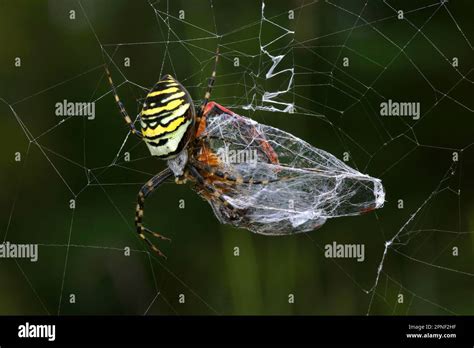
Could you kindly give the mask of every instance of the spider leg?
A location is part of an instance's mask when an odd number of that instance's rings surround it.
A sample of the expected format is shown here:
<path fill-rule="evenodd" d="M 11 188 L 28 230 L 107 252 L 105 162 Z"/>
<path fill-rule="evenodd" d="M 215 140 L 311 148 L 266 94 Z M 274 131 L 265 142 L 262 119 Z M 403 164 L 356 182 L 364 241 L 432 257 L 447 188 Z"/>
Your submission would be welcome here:
<path fill-rule="evenodd" d="M 145 235 L 145 232 L 163 240 L 170 240 L 170 239 L 159 234 L 151 231 L 147 228 L 143 226 L 144 204 L 147 197 L 168 178 L 172 175 L 172 171 L 168 168 L 167 168 L 149 180 L 140 190 L 138 194 L 138 200 L 136 208 L 135 226 L 138 234 L 159 256 L 166 257 Z"/>
<path fill-rule="evenodd" d="M 219 45 L 216 50 L 215 57 L 214 67 L 211 76 L 208 80 L 208 84 L 204 99 L 197 113 L 196 118 L 196 124 L 198 125 L 198 129 L 197 133 L 199 134 L 205 127 L 205 117 L 203 117 L 204 113 L 204 111 L 210 99 L 213 86 L 215 82 L 217 66 L 218 62 L 219 54 Z"/>
<path fill-rule="evenodd" d="M 189 165 L 191 166 L 188 166 L 190 174 L 201 186 L 205 191 L 206 191 L 212 196 L 219 200 L 224 205 L 231 210 L 233 214 L 238 215 L 239 215 L 239 210 L 237 209 L 225 199 L 221 191 L 218 190 L 214 187 L 206 182 L 204 178 L 193 165 Z"/>
<path fill-rule="evenodd" d="M 108 68 L 107 64 L 104 64 L 105 70 L 107 75 L 108 81 L 112 89 L 112 91 L 114 95 L 115 102 L 116 102 L 119 108 L 120 112 L 126 123 L 129 127 L 132 133 L 140 138 L 144 138 L 143 137 L 142 133 L 138 130 L 136 128 L 124 106 L 120 99 L 115 85 L 112 79 L 111 74 Z"/>
<path fill-rule="evenodd" d="M 224 180 L 224 181 L 228 181 L 233 182 L 239 184 L 250 184 L 265 185 L 274 182 L 280 181 L 282 178 L 275 179 L 255 180 L 251 178 L 247 180 L 240 175 L 239 174 L 235 175 L 231 174 L 232 173 L 225 172 L 217 168 L 218 167 L 211 166 L 205 163 L 191 159 L 193 165 L 207 172 L 212 175 L 214 175 Z"/>
<path fill-rule="evenodd" d="M 206 129 L 206 125 L 208 114 L 213 108 L 217 108 L 221 113 L 225 113 L 234 117 L 234 121 L 238 124 L 238 127 L 246 130 L 248 139 L 247 141 L 251 142 L 255 140 L 260 143 L 259 150 L 263 152 L 272 164 L 279 165 L 278 155 L 273 148 L 269 142 L 266 138 L 264 134 L 260 133 L 258 129 L 255 125 L 247 125 L 243 117 L 212 101 L 207 104 L 205 108 L 201 118 L 201 122 L 198 123 L 198 128 L 196 133 L 196 137 L 202 137 Z M 214 138 L 207 134 L 205 138 Z"/>

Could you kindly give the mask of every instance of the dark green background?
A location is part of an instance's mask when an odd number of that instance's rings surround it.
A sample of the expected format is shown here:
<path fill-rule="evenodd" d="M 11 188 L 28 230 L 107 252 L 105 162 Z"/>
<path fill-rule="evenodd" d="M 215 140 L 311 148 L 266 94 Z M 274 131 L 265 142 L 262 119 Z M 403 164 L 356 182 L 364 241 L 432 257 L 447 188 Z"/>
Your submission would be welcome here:
<path fill-rule="evenodd" d="M 474 160 L 472 64 L 472 1 L 450 1 L 445 6 L 436 1 L 388 1 L 391 6 L 405 11 L 406 20 L 398 20 L 395 11 L 381 1 L 345 1 L 266 1 L 265 16 L 274 23 L 295 31 L 267 48 L 274 55 L 286 55 L 276 70 L 295 67 L 295 86 L 279 100 L 296 102 L 296 114 L 243 111 L 255 92 L 259 101 L 263 91 L 283 90 L 289 74 L 264 81 L 271 62 L 259 49 L 259 37 L 263 45 L 286 33 L 268 21 L 261 21 L 261 3 L 257 1 L 115 1 L 0 1 L 0 113 L 2 128 L 0 152 L 0 238 L 15 243 L 40 243 L 39 262 L 0 260 L 0 314 L 324 314 L 474 314 L 474 205 L 473 188 Z M 112 74 L 120 87 L 119 92 L 130 113 L 135 115 L 145 94 L 162 73 L 173 73 L 188 89 L 197 103 L 202 97 L 217 43 L 222 53 L 213 99 L 245 116 L 281 128 L 342 159 L 344 151 L 351 154 L 349 165 L 374 177 L 381 178 L 386 190 L 386 207 L 366 215 L 329 220 L 321 229 L 307 234 L 281 237 L 266 237 L 218 224 L 209 206 L 186 185 L 165 184 L 146 202 L 145 223 L 152 229 L 172 238 L 172 243 L 158 242 L 168 259 L 157 258 L 136 236 L 133 226 L 136 193 L 142 184 L 166 164 L 149 156 L 146 146 L 130 136 L 115 165 L 111 165 L 128 133 L 111 95 L 103 74 L 101 45 L 113 59 Z M 58 125 L 54 104 L 63 101 L 96 101 L 96 120 L 71 118 Z M 386 99 L 421 102 L 422 120 L 379 117 L 379 104 Z M 365 243 L 366 262 L 324 258 L 325 243 Z M 375 293 L 368 292 L 374 284 L 386 241 L 404 228 L 387 252 Z M 75 212 L 68 208 L 73 194 L 78 195 Z M 125 245 L 134 250 L 129 258 L 122 255 Z M 22 68 L 14 67 L 14 57 L 22 57 Z M 460 66 L 455 70 L 449 62 L 458 56 Z M 123 162 L 123 152 L 131 153 L 132 162 Z M 177 20 L 179 9 L 185 10 L 185 21 Z M 459 162 L 452 162 L 452 151 L 459 151 Z M 131 59 L 131 67 L 123 67 L 124 56 Z M 343 56 L 350 59 L 350 67 L 342 67 Z M 15 151 L 22 154 L 22 162 L 14 162 Z M 185 294 L 186 304 L 178 303 L 178 294 Z M 69 10 L 76 10 L 76 20 L 69 20 Z M 294 304 L 287 303 L 289 293 L 296 295 Z M 288 20 L 289 9 L 295 10 L 295 20 Z M 452 256 L 452 247 L 459 247 L 459 257 Z M 69 303 L 69 294 L 76 294 L 76 304 Z M 397 294 L 404 294 L 404 304 L 397 303 Z M 185 199 L 185 209 L 178 209 L 179 199 Z M 232 256 L 235 247 L 240 247 L 240 257 Z M 397 208 L 398 199 L 404 200 L 404 209 Z M 234 57 L 240 58 L 240 67 L 234 67 Z M 167 22 L 172 30 L 168 37 Z"/>

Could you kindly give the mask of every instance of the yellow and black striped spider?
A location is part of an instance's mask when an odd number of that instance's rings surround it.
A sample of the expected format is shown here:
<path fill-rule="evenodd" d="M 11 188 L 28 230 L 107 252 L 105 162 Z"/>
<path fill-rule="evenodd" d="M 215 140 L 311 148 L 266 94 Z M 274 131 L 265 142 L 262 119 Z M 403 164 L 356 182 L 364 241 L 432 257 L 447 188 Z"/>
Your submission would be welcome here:
<path fill-rule="evenodd" d="M 144 234 L 148 234 L 161 239 L 169 239 L 152 231 L 142 225 L 145 199 L 161 184 L 173 174 L 177 183 L 191 181 L 199 195 L 208 201 L 219 221 L 262 234 L 273 235 L 283 235 L 314 230 L 323 224 L 327 218 L 360 214 L 381 207 L 384 201 L 384 191 L 380 180 L 361 173 L 349 167 L 332 155 L 314 147 L 292 135 L 281 130 L 261 124 L 237 114 L 214 102 L 209 102 L 216 75 L 219 53 L 217 49 L 213 70 L 208 82 L 203 102 L 196 109 L 189 93 L 182 84 L 170 75 L 163 76 L 148 93 L 139 116 L 140 131 L 135 125 L 121 102 L 107 65 L 105 67 L 111 88 L 121 113 L 132 133 L 144 140 L 152 155 L 167 160 L 168 167 L 148 181 L 138 193 L 135 221 L 137 233 L 161 256 L 165 256 Z"/>

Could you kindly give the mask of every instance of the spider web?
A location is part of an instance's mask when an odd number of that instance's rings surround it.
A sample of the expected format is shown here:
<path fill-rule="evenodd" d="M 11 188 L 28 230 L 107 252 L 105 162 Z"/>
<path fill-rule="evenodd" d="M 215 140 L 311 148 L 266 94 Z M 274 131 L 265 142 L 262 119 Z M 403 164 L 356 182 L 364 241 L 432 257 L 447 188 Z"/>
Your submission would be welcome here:
<path fill-rule="evenodd" d="M 38 11 L 10 9 L 12 18 L 35 12 L 41 25 L 19 35 L 6 53 L 7 58 L 23 56 L 22 68 L 7 68 L 0 96 L 5 133 L 2 149 L 2 240 L 14 243 L 38 243 L 40 259 L 35 263 L 19 259 L 0 261 L 0 268 L 5 281 L 0 302 L 2 314 L 316 314 L 473 314 L 474 267 L 473 242 L 473 191 L 472 82 L 472 26 L 466 14 L 471 5 L 466 1 L 298 1 L 287 4 L 245 1 L 228 10 L 226 2 L 210 0 L 180 4 L 169 1 L 95 3 L 91 1 L 42 3 Z M 118 112 L 103 72 L 104 60 L 109 65 L 122 100 L 131 114 L 137 114 L 147 90 L 165 73 L 172 73 L 190 92 L 198 106 L 204 93 L 217 45 L 222 53 L 212 99 L 233 111 L 291 133 L 345 161 L 351 168 L 381 179 L 387 194 L 384 208 L 362 216 L 337 218 L 317 231 L 293 236 L 273 238 L 218 224 L 209 207 L 185 185 L 164 185 L 146 202 L 145 225 L 173 239 L 172 244 L 160 243 L 168 261 L 151 254 L 133 229 L 134 200 L 140 187 L 166 164 L 150 157 L 144 145 L 129 135 Z M 54 104 L 63 100 L 95 102 L 95 119 L 54 116 Z M 365 262 L 325 257 L 325 246 L 334 242 L 365 244 Z M 421 103 L 420 117 L 381 117 L 379 105 L 390 100 Z M 18 26 L 5 17 L 3 34 Z M 71 21 L 69 10 L 74 10 L 77 17 Z M 19 151 L 21 162 L 11 159 Z M 294 295 L 295 303 L 288 303 L 288 295 Z M 126 247 L 130 248 L 130 256 L 123 255 Z M 77 206 L 70 210 L 71 198 Z"/>

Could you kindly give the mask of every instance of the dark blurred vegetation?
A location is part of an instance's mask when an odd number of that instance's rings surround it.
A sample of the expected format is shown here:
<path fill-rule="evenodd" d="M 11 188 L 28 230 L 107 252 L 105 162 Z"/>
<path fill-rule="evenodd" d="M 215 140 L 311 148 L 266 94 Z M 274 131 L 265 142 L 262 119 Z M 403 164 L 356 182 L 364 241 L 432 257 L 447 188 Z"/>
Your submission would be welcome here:
<path fill-rule="evenodd" d="M 416 217 L 405 227 L 395 248 L 388 250 L 370 310 L 370 314 L 474 314 L 474 239 L 473 162 L 472 75 L 472 5 L 470 1 L 449 1 L 444 8 L 435 1 L 396 1 L 397 9 L 404 9 L 407 20 L 398 20 L 395 12 L 381 1 L 342 1 L 266 1 L 265 16 L 277 25 L 296 31 L 267 47 L 273 55 L 286 54 L 277 70 L 295 67 L 295 86 L 280 100 L 296 102 L 296 114 L 242 110 L 255 93 L 258 101 L 262 91 L 284 89 L 288 75 L 265 81 L 264 76 L 272 64 L 259 48 L 286 32 L 268 21 L 261 22 L 261 2 L 255 1 L 210 1 L 29 1 L 0 1 L 0 85 L 2 132 L 0 188 L 0 239 L 18 243 L 40 243 L 39 262 L 0 260 L 0 314 L 57 314 L 61 297 L 60 314 L 337 314 L 366 314 L 373 294 L 364 292 L 374 285 L 385 242 L 393 237 L 417 211 Z M 382 180 L 387 192 L 385 208 L 365 215 L 329 220 L 321 229 L 307 234 L 271 238 L 218 224 L 209 206 L 186 185 L 165 184 L 147 202 L 145 216 L 146 226 L 173 239 L 172 243 L 158 242 L 168 259 L 156 258 L 135 234 L 133 224 L 136 194 L 143 183 L 166 164 L 150 157 L 145 146 L 130 136 L 115 165 L 111 165 L 128 132 L 119 114 L 103 75 L 104 60 L 98 39 L 114 63 L 112 71 L 125 105 L 135 115 L 145 94 L 162 73 L 172 72 L 190 91 L 197 103 L 203 95 L 217 43 L 222 55 L 212 99 L 244 115 L 285 130 L 342 159 L 344 151 L 351 154 L 350 166 Z M 378 105 L 386 99 L 421 102 L 422 119 L 417 122 L 408 118 L 380 118 Z M 59 125 L 54 104 L 63 101 L 96 101 L 96 119 L 71 118 Z M 365 243 L 366 261 L 324 258 L 325 243 Z M 453 166 L 452 152 L 462 148 L 459 162 Z M 78 195 L 75 211 L 68 208 L 74 194 Z M 449 64 L 454 56 L 460 60 L 457 71 Z M 129 257 L 122 255 L 125 245 L 134 249 Z M 343 56 L 350 58 L 350 67 L 342 67 Z M 15 56 L 22 59 L 21 69 L 14 66 Z M 22 154 L 22 162 L 14 162 L 15 151 Z M 132 162 L 124 162 L 123 153 L 130 152 Z M 290 8 L 295 10 L 295 20 L 287 19 Z M 288 304 L 288 294 L 295 294 L 295 304 Z M 125 56 L 131 58 L 131 67 L 123 66 Z M 69 303 L 69 294 L 76 294 L 76 304 Z M 184 21 L 177 20 L 181 9 L 186 13 Z M 185 294 L 185 304 L 179 304 L 179 294 Z M 454 247 L 459 247 L 459 256 L 451 256 Z M 404 303 L 397 303 L 398 294 L 404 294 Z M 398 199 L 404 200 L 404 209 L 398 209 Z M 240 247 L 240 256 L 234 256 L 234 247 Z M 21 121 L 17 120 L 8 105 L 12 106 Z M 183 198 L 186 209 L 178 209 Z M 72 9 L 77 19 L 68 18 Z M 237 56 L 241 66 L 233 66 Z"/>

